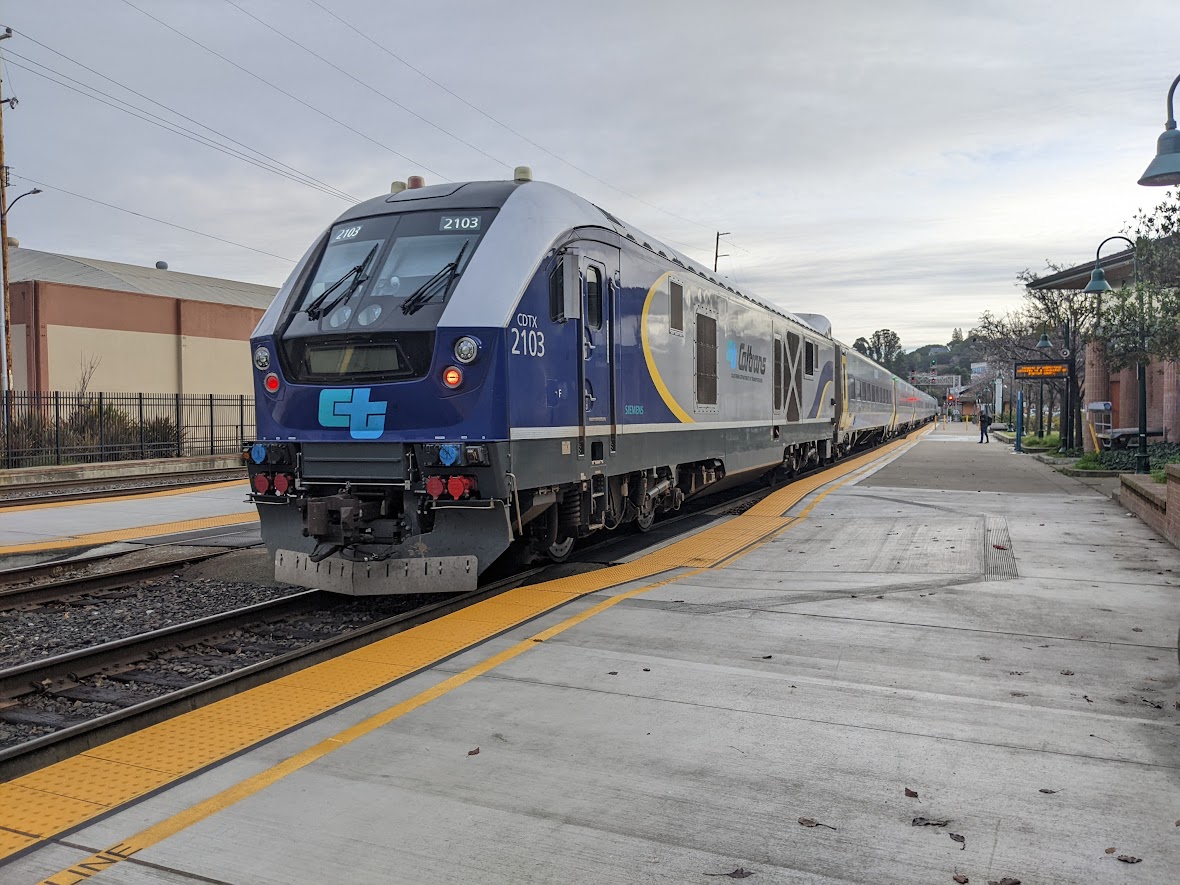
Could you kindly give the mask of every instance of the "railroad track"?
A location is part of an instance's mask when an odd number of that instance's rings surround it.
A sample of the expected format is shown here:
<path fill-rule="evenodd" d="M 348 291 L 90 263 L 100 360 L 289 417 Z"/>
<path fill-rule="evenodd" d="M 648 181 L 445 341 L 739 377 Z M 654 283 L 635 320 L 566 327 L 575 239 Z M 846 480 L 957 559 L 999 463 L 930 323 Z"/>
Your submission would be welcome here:
<path fill-rule="evenodd" d="M 218 470 L 206 470 L 190 474 L 174 474 L 152 477 L 100 480 L 77 480 L 29 484 L 8 490 L 4 497 L 0 497 L 0 509 L 29 504 L 64 502 L 115 497 L 165 490 L 180 489 L 197 485 L 240 479 L 245 482 L 246 472 L 243 466 Z"/>
<path fill-rule="evenodd" d="M 0 780 L 9 779 L 68 757 L 87 748 L 146 727 L 192 708 L 213 702 L 466 607 L 519 584 L 544 570 L 534 567 L 465 594 L 415 607 L 250 665 L 115 710 L 90 721 L 76 723 L 25 742 L 0 749 Z M 114 672 L 118 677 L 135 678 L 134 671 L 121 670 L 154 653 L 207 641 L 241 627 L 313 610 L 332 595 L 312 590 L 207 618 L 0 671 L 0 716 L 5 716 L 4 705 L 13 710 L 13 699 L 50 691 L 62 697 L 84 697 L 89 693 L 74 691 L 69 685 L 85 679 L 84 673 Z"/>
<path fill-rule="evenodd" d="M 85 570 L 127 556 L 126 552 L 114 552 L 82 559 L 40 564 L 22 568 L 0 571 L 0 611 L 67 599 L 122 587 L 135 582 L 159 577 L 174 573 L 177 567 L 205 560 L 226 553 L 225 549 L 209 549 L 187 553 L 181 556 L 113 569 L 79 573 L 57 578 L 62 572 L 77 569 Z"/>

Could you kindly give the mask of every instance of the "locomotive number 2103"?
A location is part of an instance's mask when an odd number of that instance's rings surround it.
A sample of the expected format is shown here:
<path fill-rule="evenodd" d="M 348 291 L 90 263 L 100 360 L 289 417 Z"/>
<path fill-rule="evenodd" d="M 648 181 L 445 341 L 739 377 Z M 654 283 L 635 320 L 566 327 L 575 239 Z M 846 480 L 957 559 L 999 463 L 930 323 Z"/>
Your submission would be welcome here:
<path fill-rule="evenodd" d="M 545 340 L 544 333 L 536 330 L 523 330 L 516 328 L 512 328 L 512 346 L 511 350 L 512 354 L 523 355 L 533 357 L 543 357 L 545 353 Z"/>

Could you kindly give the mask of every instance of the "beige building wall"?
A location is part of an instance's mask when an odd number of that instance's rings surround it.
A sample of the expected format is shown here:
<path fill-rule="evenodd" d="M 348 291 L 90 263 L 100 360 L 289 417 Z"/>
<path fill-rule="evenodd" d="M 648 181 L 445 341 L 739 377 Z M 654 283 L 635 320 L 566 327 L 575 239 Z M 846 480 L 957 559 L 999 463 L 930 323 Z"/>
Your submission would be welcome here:
<path fill-rule="evenodd" d="M 180 385 L 184 393 L 202 393 L 253 394 L 253 373 L 249 341 L 191 336 L 179 337 L 180 349 Z"/>
<path fill-rule="evenodd" d="M 187 392 L 179 389 L 177 337 L 169 334 L 49 325 L 46 330 L 48 365 L 48 382 L 44 390 L 78 391 L 84 374 L 94 367 L 86 386 L 89 391 L 163 393 Z M 200 389 L 200 392 L 219 392 L 211 390 Z"/>
<path fill-rule="evenodd" d="M 11 350 L 13 390 L 28 390 L 27 351 L 26 342 L 27 328 L 25 324 L 12 323 L 10 327 L 11 343 Z"/>

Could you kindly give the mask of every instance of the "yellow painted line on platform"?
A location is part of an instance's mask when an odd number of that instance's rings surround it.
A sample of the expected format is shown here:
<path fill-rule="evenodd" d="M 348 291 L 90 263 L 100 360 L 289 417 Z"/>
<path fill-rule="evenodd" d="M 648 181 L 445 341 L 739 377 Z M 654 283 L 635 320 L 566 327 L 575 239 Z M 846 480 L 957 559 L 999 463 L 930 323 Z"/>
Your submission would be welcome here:
<path fill-rule="evenodd" d="M 407 700 L 45 881 L 54 885 L 79 882 L 259 790 L 353 740 L 437 698 L 561 632 L 626 599 L 718 565 L 799 520 L 781 514 L 813 491 L 851 474 L 907 444 L 902 440 L 781 489 L 744 514 L 668 545 L 633 562 L 513 590 L 306 669 L 99 746 L 0 786 L 0 861 L 72 829 L 348 703 L 367 696 L 395 682 L 585 595 L 688 567 L 686 572 L 618 594 Z M 753 512 L 766 503 L 768 513 Z"/>
<path fill-rule="evenodd" d="M 258 521 L 258 514 L 254 512 L 238 513 L 128 528 L 49 539 L 13 545 L 0 545 L 0 555 L 47 551 L 95 546 L 119 541 L 132 540 L 219 527 L 250 524 Z"/>
<path fill-rule="evenodd" d="M 220 489 L 235 486 L 240 487 L 245 491 L 249 491 L 248 481 L 243 477 L 242 479 L 202 484 L 149 492 L 134 492 L 124 495 L 114 495 L 91 499 L 67 501 L 33 503 L 0 507 L 0 517 L 4 514 L 46 509 L 104 504 L 116 504 L 129 501 L 159 498 Z"/>

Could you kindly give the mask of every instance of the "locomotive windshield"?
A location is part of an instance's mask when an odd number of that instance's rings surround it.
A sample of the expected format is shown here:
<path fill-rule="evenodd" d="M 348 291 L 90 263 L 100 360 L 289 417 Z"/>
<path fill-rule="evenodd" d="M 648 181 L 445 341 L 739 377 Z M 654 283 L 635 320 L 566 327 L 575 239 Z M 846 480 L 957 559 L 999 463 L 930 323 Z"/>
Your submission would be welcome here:
<path fill-rule="evenodd" d="M 288 369 L 296 378 L 326 380 L 342 375 L 390 379 L 420 377 L 428 368 L 433 348 L 433 331 L 446 301 L 495 214 L 494 210 L 430 211 L 383 216 L 339 223 L 331 229 L 314 273 L 290 305 L 281 336 Z"/>

